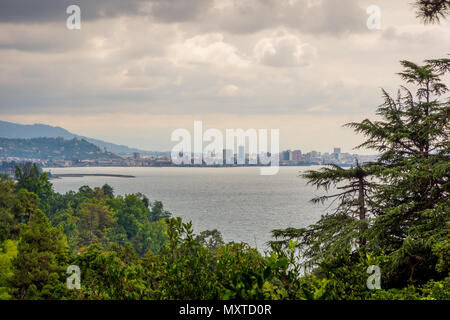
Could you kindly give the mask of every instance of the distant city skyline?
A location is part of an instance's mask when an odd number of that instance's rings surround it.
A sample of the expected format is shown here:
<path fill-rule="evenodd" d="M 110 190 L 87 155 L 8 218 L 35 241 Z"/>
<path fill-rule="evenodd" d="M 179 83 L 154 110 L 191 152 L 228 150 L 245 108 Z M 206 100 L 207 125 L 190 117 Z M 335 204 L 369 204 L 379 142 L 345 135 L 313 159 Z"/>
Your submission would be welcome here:
<path fill-rule="evenodd" d="M 110 151 L 119 154 L 127 153 L 134 156 L 139 155 L 140 157 L 140 152 L 152 152 L 171 153 L 167 150 L 144 150 L 146 149 L 137 150 L 125 145 L 113 145 L 113 141 L 104 141 L 96 139 L 96 137 L 89 137 L 78 135 L 61 127 L 50 126 L 42 123 L 22 124 L 10 122 L 5 122 L 0 120 L 0 137 L 25 139 L 43 137 L 61 137 L 65 139 L 71 139 L 75 138 L 80 139 L 86 139 L 95 144 L 103 150 Z M 326 150 L 322 151 L 314 147 L 311 149 L 301 148 L 297 147 L 284 149 L 280 148 L 280 152 L 284 152 L 286 150 L 293 150 L 294 153 L 298 152 L 302 154 L 310 152 L 328 153 L 331 149 L 331 147 Z M 244 145 L 235 144 L 235 150 L 229 150 L 223 149 L 223 157 L 226 158 L 225 150 L 228 154 L 233 155 L 239 152 L 239 147 L 243 147 L 245 152 L 249 148 L 248 144 Z M 360 150 L 345 150 L 350 153 L 366 154 Z M 337 148 L 339 153 L 341 151 L 342 147 L 334 147 L 332 152 L 336 153 Z M 372 152 L 367 154 L 373 155 L 375 153 Z M 203 143 L 203 147 L 205 147 L 205 143 Z M 294 158 L 299 156 L 294 155 Z"/>
<path fill-rule="evenodd" d="M 297 150 L 297 149 L 321 152 L 328 152 L 334 148 L 334 144 L 319 143 L 316 147 L 313 141 L 309 142 L 309 141 L 302 146 L 296 145 L 286 146 L 285 140 L 281 135 L 280 140 L 281 150 Z M 126 140 L 117 139 L 113 140 L 109 139 L 107 135 L 105 139 L 103 136 L 89 136 L 89 138 L 98 139 L 103 139 L 108 142 L 113 143 L 122 144 L 134 148 L 138 148 L 144 151 L 148 151 L 169 152 L 172 147 L 174 143 L 169 140 L 166 149 L 158 149 L 150 147 L 144 147 L 148 144 L 136 144 L 135 141 L 129 140 L 131 143 L 127 145 Z M 351 153 L 366 154 L 374 154 L 373 150 L 353 149 L 357 145 L 355 144 L 347 148 L 341 148 Z M 53 124 L 48 122 L 46 123 L 38 121 L 38 122 L 30 121 L 32 122 L 16 122 L 19 124 L 24 124 L 28 125 L 39 124 L 49 125 L 63 128 L 64 130 L 68 128 L 61 126 L 57 124 Z M 348 132 L 351 137 L 352 135 L 357 144 L 361 138 L 355 135 L 352 131 L 347 129 L 347 134 Z M 84 135 L 88 136 L 82 132 L 77 132 L 70 130 L 68 130 L 75 134 Z M 4 120 L 13 121 L 8 117 L 2 116 L 0 120 Z M 241 129 L 247 129 L 245 126 Z M 280 131 L 283 132 L 282 128 Z M 346 144 L 344 141 L 344 145 Z M 170 139 L 170 133 L 169 136 Z"/>

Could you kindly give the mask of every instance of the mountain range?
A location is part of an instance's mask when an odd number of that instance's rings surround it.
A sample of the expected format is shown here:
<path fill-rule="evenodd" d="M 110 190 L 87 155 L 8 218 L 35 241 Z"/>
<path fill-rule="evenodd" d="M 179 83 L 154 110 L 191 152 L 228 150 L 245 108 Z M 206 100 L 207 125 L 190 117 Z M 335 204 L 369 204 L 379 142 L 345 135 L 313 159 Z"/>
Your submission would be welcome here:
<path fill-rule="evenodd" d="M 0 137 L 15 139 L 26 139 L 47 137 L 48 138 L 56 138 L 60 137 L 66 139 L 83 139 L 107 151 L 122 155 L 130 154 L 134 152 L 138 152 L 144 155 L 155 155 L 162 154 L 159 152 L 149 151 L 132 148 L 124 145 L 120 145 L 93 138 L 82 136 L 72 133 L 65 129 L 57 126 L 52 126 L 44 124 L 33 124 L 31 125 L 8 122 L 0 120 Z"/>

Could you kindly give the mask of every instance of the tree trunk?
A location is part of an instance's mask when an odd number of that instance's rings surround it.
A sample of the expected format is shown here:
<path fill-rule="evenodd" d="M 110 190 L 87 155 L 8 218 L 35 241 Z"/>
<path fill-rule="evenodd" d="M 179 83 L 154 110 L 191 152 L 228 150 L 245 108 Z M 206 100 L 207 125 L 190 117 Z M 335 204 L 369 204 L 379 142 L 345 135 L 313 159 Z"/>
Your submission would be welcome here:
<path fill-rule="evenodd" d="M 364 181 L 363 177 L 359 177 L 359 182 L 358 180 L 359 188 L 359 195 L 358 199 L 359 209 L 359 216 L 360 222 L 361 222 L 365 223 L 360 226 L 360 231 L 359 244 L 360 248 L 365 246 L 366 244 L 366 240 L 362 235 L 362 234 L 368 226 L 365 224 L 366 216 L 365 200 L 364 189 Z"/>

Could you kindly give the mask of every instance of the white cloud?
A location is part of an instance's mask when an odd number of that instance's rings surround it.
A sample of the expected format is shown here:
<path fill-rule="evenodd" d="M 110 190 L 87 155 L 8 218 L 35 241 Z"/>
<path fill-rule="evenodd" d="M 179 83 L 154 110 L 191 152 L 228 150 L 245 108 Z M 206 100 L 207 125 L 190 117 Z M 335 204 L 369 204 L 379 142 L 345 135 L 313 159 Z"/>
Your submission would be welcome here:
<path fill-rule="evenodd" d="M 220 96 L 224 96 L 233 97 L 238 95 L 240 91 L 239 87 L 231 84 L 230 85 L 226 85 L 221 88 L 219 92 L 219 93 Z"/>
<path fill-rule="evenodd" d="M 172 60 L 177 64 L 191 65 L 202 64 L 206 64 L 224 68 L 231 67 L 243 68 L 249 66 L 249 61 L 247 60 L 239 53 L 237 48 L 225 42 L 222 34 L 218 33 L 209 33 L 195 36 L 191 38 L 187 39 L 180 43 L 177 43 L 172 46 Z"/>
<path fill-rule="evenodd" d="M 275 67 L 295 67 L 306 66 L 312 63 L 316 57 L 316 49 L 308 43 L 304 43 L 295 35 L 283 32 L 279 32 L 273 36 L 260 39 L 256 44 L 254 48 L 254 55 L 259 63 Z"/>

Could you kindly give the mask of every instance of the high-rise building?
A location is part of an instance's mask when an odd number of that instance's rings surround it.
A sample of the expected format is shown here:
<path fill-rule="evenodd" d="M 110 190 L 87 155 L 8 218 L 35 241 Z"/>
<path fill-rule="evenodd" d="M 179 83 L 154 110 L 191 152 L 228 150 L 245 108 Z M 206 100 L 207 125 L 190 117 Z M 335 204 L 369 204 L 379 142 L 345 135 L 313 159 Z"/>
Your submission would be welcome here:
<path fill-rule="evenodd" d="M 290 150 L 285 150 L 287 151 L 283 151 L 282 154 L 281 160 L 288 161 L 290 160 L 291 154 L 290 156 L 291 152 Z"/>
<path fill-rule="evenodd" d="M 313 151 L 315 150 L 311 151 L 311 156 L 312 158 L 316 158 L 320 157 L 321 153 L 317 151 Z"/>
<path fill-rule="evenodd" d="M 245 146 L 239 146 L 238 148 L 238 152 L 237 163 L 240 164 L 245 164 L 245 158 L 246 160 L 245 153 Z"/>
<path fill-rule="evenodd" d="M 336 160 L 340 160 L 341 148 L 337 147 L 335 147 L 334 150 L 333 155 L 335 159 Z"/>
<path fill-rule="evenodd" d="M 223 149 L 223 154 L 222 156 L 223 160 L 223 164 L 234 164 L 234 155 L 233 150 L 227 149 Z"/>
<path fill-rule="evenodd" d="M 136 160 L 140 159 L 140 153 L 136 152 L 134 152 L 133 155 L 133 159 Z"/>
<path fill-rule="evenodd" d="M 293 161 L 297 161 L 297 162 L 302 160 L 302 154 L 301 150 L 295 150 L 293 151 L 292 152 L 292 159 Z"/>

